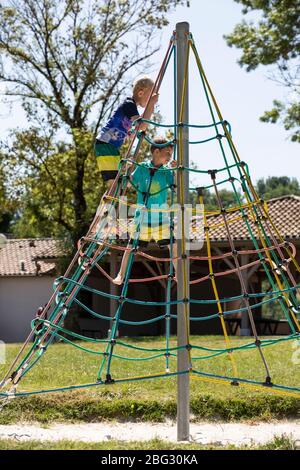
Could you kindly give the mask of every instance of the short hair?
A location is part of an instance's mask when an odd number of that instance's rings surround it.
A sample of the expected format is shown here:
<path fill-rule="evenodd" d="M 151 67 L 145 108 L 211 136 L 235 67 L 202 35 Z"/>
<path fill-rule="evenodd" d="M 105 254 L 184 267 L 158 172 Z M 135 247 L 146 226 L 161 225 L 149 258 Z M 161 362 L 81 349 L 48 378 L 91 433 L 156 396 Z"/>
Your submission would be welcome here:
<path fill-rule="evenodd" d="M 149 89 L 147 88 L 152 88 L 154 84 L 153 80 L 148 76 L 140 76 L 133 84 L 133 97 L 137 97 L 136 96 L 140 90 Z"/>
<path fill-rule="evenodd" d="M 152 153 L 157 149 L 159 149 L 167 147 L 174 147 L 173 143 L 168 140 L 164 137 L 160 136 L 153 138 L 152 144 L 150 148 L 151 153 Z M 169 145 L 165 145 L 163 144 L 168 144 L 169 142 Z M 163 147 L 160 146 L 163 145 Z"/>

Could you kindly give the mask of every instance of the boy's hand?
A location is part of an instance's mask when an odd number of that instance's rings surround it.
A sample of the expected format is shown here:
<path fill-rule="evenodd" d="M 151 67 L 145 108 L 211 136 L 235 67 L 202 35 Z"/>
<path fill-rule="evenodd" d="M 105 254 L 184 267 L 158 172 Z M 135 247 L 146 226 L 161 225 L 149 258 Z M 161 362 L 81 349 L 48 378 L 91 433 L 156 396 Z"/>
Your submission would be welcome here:
<path fill-rule="evenodd" d="M 133 162 L 131 161 L 127 161 L 125 166 L 125 170 L 126 172 L 133 166 Z"/>
<path fill-rule="evenodd" d="M 170 166 L 173 168 L 177 167 L 177 161 L 176 160 L 172 160 L 170 163 Z"/>
<path fill-rule="evenodd" d="M 159 97 L 159 94 L 158 93 L 154 93 L 151 97 L 150 100 L 151 104 L 155 105 L 158 101 Z"/>

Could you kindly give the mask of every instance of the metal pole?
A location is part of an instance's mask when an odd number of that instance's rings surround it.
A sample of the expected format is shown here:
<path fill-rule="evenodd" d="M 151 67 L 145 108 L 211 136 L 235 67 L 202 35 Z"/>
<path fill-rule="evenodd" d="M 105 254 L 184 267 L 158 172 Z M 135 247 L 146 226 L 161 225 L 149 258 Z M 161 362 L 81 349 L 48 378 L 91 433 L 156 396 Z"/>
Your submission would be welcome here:
<path fill-rule="evenodd" d="M 183 115 L 180 116 L 182 100 L 182 96 L 184 91 L 184 78 L 186 65 L 188 45 L 189 24 L 185 22 L 176 24 L 177 58 L 176 74 L 177 80 L 177 124 L 182 117 L 182 123 L 188 123 L 189 116 L 188 93 L 188 81 L 186 84 L 186 94 Z M 188 441 L 190 433 L 189 428 L 190 406 L 190 378 L 188 373 L 178 375 L 177 386 L 177 437 L 178 441 Z M 181 233 L 180 228 L 184 222 L 185 212 L 183 209 L 178 216 L 178 222 L 179 230 L 177 231 L 178 241 L 178 254 L 179 258 L 177 266 L 177 296 L 178 300 L 185 299 L 189 299 L 189 263 L 187 259 L 186 260 L 188 239 L 181 239 Z M 189 312 L 189 302 L 178 304 L 177 309 L 177 343 L 178 347 L 188 345 Z M 185 167 L 189 167 L 189 131 L 188 127 L 178 128 L 178 145 L 177 162 Z M 189 187 L 189 172 L 182 170 L 182 177 L 181 179 L 179 169 L 177 179 L 177 199 L 180 205 L 184 207 L 188 203 Z M 187 349 L 178 350 L 177 368 L 178 372 L 189 370 L 189 355 Z M 182 157 L 182 162 L 180 162 L 180 154 Z"/>

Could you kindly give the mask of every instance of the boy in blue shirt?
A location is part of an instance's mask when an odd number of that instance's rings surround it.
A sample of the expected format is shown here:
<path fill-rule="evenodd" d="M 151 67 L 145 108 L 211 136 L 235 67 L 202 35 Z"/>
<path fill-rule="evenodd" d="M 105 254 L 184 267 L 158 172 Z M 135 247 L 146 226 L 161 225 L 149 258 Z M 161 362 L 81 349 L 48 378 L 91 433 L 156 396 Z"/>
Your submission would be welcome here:
<path fill-rule="evenodd" d="M 133 121 L 140 117 L 137 106 L 145 108 L 151 93 L 154 83 L 150 78 L 145 76 L 137 80 L 133 86 L 133 96 L 126 98 L 124 102 L 118 107 L 109 120 L 99 133 L 96 139 L 95 148 L 95 155 L 97 159 L 97 165 L 101 172 L 101 176 L 105 182 L 108 190 L 110 188 L 117 174 L 120 161 L 120 148 L 129 134 Z M 150 119 L 159 96 L 155 93 L 151 96 L 148 108 L 144 116 L 145 119 Z M 147 123 L 142 123 L 139 130 L 144 131 L 147 127 Z"/>
<path fill-rule="evenodd" d="M 173 152 L 173 144 L 166 147 L 159 147 L 168 141 L 160 137 L 155 139 L 151 147 L 152 161 L 143 162 L 136 167 L 131 176 L 131 180 L 138 189 L 137 204 L 142 207 L 146 207 L 149 211 L 142 211 L 137 209 L 134 220 L 134 225 L 128 247 L 131 247 L 134 239 L 138 239 L 141 245 L 145 245 L 153 239 L 160 247 L 170 246 L 170 213 L 166 208 L 167 198 L 170 187 L 174 184 L 174 178 L 172 169 L 165 166 L 170 162 Z M 113 282 L 119 286 L 123 283 L 127 268 L 130 252 L 128 249 L 124 254 L 121 264 L 120 270 Z M 173 257 L 177 256 L 176 243 L 173 246 Z M 176 167 L 176 161 L 171 161 L 171 167 Z M 162 212 L 158 211 L 161 207 Z M 150 212 L 153 207 L 153 212 Z M 175 263 L 173 263 L 176 269 Z"/>

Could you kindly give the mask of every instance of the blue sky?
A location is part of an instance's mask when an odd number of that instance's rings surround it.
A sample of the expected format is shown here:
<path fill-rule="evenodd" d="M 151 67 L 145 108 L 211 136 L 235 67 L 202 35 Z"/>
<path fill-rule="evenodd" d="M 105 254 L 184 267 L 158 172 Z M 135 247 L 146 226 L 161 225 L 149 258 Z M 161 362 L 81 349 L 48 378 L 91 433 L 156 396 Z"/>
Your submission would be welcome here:
<path fill-rule="evenodd" d="M 238 50 L 230 48 L 226 45 L 223 35 L 232 31 L 234 25 L 242 19 L 241 7 L 232 0 L 191 0 L 191 8 L 181 7 L 168 17 L 170 24 L 162 32 L 160 52 L 155 55 L 155 64 L 158 69 L 164 55 L 170 37 L 177 22 L 188 21 L 205 70 L 224 117 L 231 123 L 233 130 L 233 138 L 242 159 L 249 164 L 250 172 L 254 181 L 261 177 L 286 175 L 299 178 L 300 166 L 299 144 L 289 142 L 287 134 L 281 126 L 261 123 L 258 118 L 264 111 L 271 108 L 273 99 L 283 99 L 286 93 L 282 87 L 267 79 L 268 69 L 261 67 L 249 74 L 236 63 L 240 54 Z M 204 102 L 196 69 L 193 65 L 190 72 L 190 122 L 204 124 L 207 120 L 206 107 Z M 221 165 L 220 155 L 213 146 L 205 145 L 191 148 L 191 159 L 195 161 L 199 168 L 215 168 Z M 170 70 L 161 89 L 159 105 L 165 122 L 173 122 L 172 105 L 173 100 L 171 83 L 172 75 Z M 11 112 L 2 106 L 0 114 L 0 129 L 2 138 L 10 127 L 17 126 L 24 127 L 24 116 L 19 106 L 15 106 Z M 202 137 L 198 132 L 191 135 L 194 140 Z"/>

